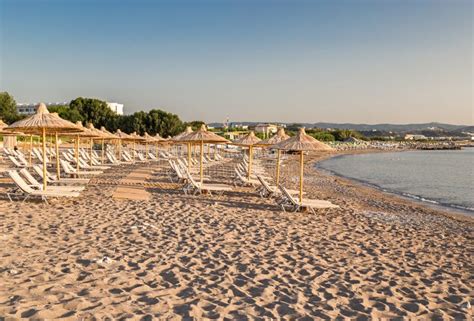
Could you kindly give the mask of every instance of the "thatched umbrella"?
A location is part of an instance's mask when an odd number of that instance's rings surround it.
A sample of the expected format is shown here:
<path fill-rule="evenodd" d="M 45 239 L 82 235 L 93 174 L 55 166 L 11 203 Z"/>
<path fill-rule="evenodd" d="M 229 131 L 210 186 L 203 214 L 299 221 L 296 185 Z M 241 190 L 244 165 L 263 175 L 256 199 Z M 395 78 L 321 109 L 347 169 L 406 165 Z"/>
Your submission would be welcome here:
<path fill-rule="evenodd" d="M 115 136 L 119 138 L 119 151 L 118 149 L 119 157 L 119 161 L 121 158 L 121 152 L 122 142 L 133 142 L 134 140 L 134 138 L 130 136 L 130 135 L 123 132 L 119 129 L 116 130 Z"/>
<path fill-rule="evenodd" d="M 75 150 L 76 162 L 76 167 L 79 172 L 80 167 L 79 164 L 79 151 L 80 139 L 82 138 L 89 139 L 90 141 L 90 156 L 91 160 L 90 163 L 92 166 L 92 142 L 93 138 L 101 137 L 99 135 L 99 134 L 91 130 L 86 127 L 84 127 L 81 121 L 76 121 L 76 126 L 82 130 L 80 133 L 76 133 L 75 137 L 76 139 L 76 146 Z"/>
<path fill-rule="evenodd" d="M 104 152 L 105 154 L 104 144 L 105 140 L 109 140 L 109 134 L 105 133 L 98 129 L 96 129 L 92 123 L 88 123 L 87 125 L 87 129 L 96 134 L 98 136 L 94 139 L 99 139 L 101 142 L 101 163 L 104 164 Z M 90 156 L 91 164 L 92 166 L 92 147 L 91 149 Z M 91 140 L 91 148 L 92 146 L 92 138 Z"/>
<path fill-rule="evenodd" d="M 55 113 L 50 114 L 45 104 L 44 103 L 40 103 L 37 108 L 36 114 L 30 116 L 24 119 L 17 121 L 4 130 L 19 131 L 29 134 L 42 134 L 43 168 L 43 176 L 46 177 L 46 133 L 54 133 L 56 137 L 56 165 L 59 178 L 59 158 L 58 137 L 58 133 L 66 132 L 70 133 L 82 131 L 74 124 L 61 118 Z M 47 180 L 43 179 L 43 189 L 46 190 L 47 186 Z"/>
<path fill-rule="evenodd" d="M 135 132 L 134 132 L 129 135 L 129 136 L 133 138 L 133 148 L 134 152 L 133 155 L 133 159 L 135 159 L 135 147 L 137 142 L 145 142 L 146 139 L 143 137 L 139 135 Z"/>
<path fill-rule="evenodd" d="M 261 142 L 261 139 L 255 136 L 255 133 L 251 130 L 248 134 L 234 141 L 233 144 L 241 146 L 247 146 L 249 149 L 249 153 L 248 174 L 248 179 L 250 179 L 251 175 L 252 167 L 253 151 L 253 147 Z"/>
<path fill-rule="evenodd" d="M 112 141 L 116 141 L 115 146 L 116 144 L 116 153 L 118 153 L 118 142 L 120 141 L 119 137 L 118 137 L 112 133 L 106 130 L 107 129 L 103 126 L 101 126 L 100 130 L 104 135 L 105 133 L 105 137 L 107 137 L 107 139 Z"/>
<path fill-rule="evenodd" d="M 148 159 L 148 144 L 152 144 L 156 142 L 156 138 L 150 135 L 146 132 L 145 132 L 143 136 L 145 144 L 145 159 Z"/>
<path fill-rule="evenodd" d="M 303 188 L 303 182 L 304 160 L 304 151 L 329 151 L 333 150 L 331 147 L 319 141 L 313 137 L 306 134 L 304 128 L 300 128 L 296 136 L 292 137 L 277 144 L 271 147 L 279 150 L 298 151 L 300 155 L 300 182 L 299 197 L 299 201 L 302 202 Z"/>
<path fill-rule="evenodd" d="M 285 133 L 284 128 L 279 128 L 276 134 L 276 135 L 273 136 L 269 138 L 258 143 L 259 146 L 269 146 L 277 144 L 291 137 Z M 279 182 L 280 172 L 280 165 L 281 151 L 279 148 L 277 151 L 277 155 L 276 176 L 276 185 L 278 186 Z"/>
<path fill-rule="evenodd" d="M 29 157 L 29 163 L 30 167 L 32 162 L 31 163 L 32 145 L 33 135 L 26 135 L 20 132 L 13 131 L 4 129 L 8 128 L 8 124 L 4 123 L 2 119 L 0 119 L 0 136 L 7 136 L 11 137 L 22 136 L 30 136 L 30 145 L 29 150 L 30 148 Z"/>
<path fill-rule="evenodd" d="M 185 141 L 183 139 L 188 135 L 192 133 L 193 133 L 192 127 L 188 125 L 184 131 L 172 137 L 171 140 L 172 141 L 179 144 L 179 143 L 183 143 Z M 191 143 L 187 142 L 186 144 L 187 146 L 188 166 L 189 169 L 191 165 Z"/>
<path fill-rule="evenodd" d="M 203 147 L 204 143 L 223 144 L 230 143 L 228 140 L 212 132 L 207 131 L 206 126 L 203 124 L 200 129 L 196 131 L 189 134 L 182 138 L 182 141 L 188 143 L 200 143 L 200 182 L 202 186 L 203 180 Z"/>
<path fill-rule="evenodd" d="M 157 158 L 159 157 L 158 152 L 158 145 L 162 143 L 166 143 L 167 141 L 167 140 L 163 138 L 162 138 L 158 133 L 154 135 L 156 136 L 151 136 L 154 138 L 155 142 L 155 157 Z"/>

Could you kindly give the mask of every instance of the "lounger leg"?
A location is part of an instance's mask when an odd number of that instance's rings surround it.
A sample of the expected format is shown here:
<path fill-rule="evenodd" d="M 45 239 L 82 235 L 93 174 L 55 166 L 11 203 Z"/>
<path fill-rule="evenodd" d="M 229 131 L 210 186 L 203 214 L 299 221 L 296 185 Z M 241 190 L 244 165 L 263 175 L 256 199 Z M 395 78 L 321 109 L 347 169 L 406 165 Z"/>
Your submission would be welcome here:
<path fill-rule="evenodd" d="M 22 204 L 29 198 L 29 194 L 26 194 L 25 198 L 23 199 Z"/>

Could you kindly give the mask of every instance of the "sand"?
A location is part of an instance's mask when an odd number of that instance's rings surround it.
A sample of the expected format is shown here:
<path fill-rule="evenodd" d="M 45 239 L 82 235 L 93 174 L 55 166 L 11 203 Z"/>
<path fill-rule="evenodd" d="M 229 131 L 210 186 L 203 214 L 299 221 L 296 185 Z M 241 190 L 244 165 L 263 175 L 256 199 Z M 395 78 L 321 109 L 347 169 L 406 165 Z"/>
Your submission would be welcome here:
<path fill-rule="evenodd" d="M 368 319 L 401 317 L 424 319 L 472 319 L 473 289 L 473 272 L 472 263 L 474 224 L 470 219 L 460 219 L 451 213 L 433 209 L 318 172 L 308 163 L 305 174 L 307 197 L 328 199 L 342 208 L 318 211 L 314 213 L 283 213 L 272 200 L 264 199 L 249 189 L 217 196 L 191 196 L 170 188 L 146 188 L 146 201 L 112 197 L 119 187 L 116 169 L 93 181 L 80 199 L 53 201 L 49 204 L 0 201 L 0 315 L 7 319 L 30 318 L 34 319 L 95 320 L 116 319 L 149 320 L 209 319 L 224 320 L 268 319 L 303 320 L 347 318 Z M 162 169 L 154 168 L 151 179 L 158 182 L 167 180 Z M 285 175 L 286 185 L 295 188 L 297 181 Z M 134 167 L 122 173 L 122 179 L 139 168 Z M 292 170 L 290 163 L 284 171 Z"/>

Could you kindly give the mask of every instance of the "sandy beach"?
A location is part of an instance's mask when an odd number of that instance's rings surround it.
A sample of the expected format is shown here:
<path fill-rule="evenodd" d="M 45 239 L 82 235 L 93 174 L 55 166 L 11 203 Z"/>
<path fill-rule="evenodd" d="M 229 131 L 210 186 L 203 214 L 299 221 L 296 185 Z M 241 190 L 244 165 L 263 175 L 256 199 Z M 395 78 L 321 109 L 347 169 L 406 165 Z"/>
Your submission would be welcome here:
<path fill-rule="evenodd" d="M 53 201 L 48 205 L 36 202 L 10 202 L 5 199 L 0 200 L 0 315 L 7 320 L 20 319 L 108 320 L 115 319 L 146 320 L 212 319 L 221 320 L 271 319 L 304 320 L 346 318 L 361 319 L 396 318 L 468 320 L 472 318 L 474 276 L 472 266 L 474 224 L 472 219 L 389 195 L 316 170 L 309 161 L 305 170 L 305 189 L 307 197 L 329 200 L 341 208 L 320 210 L 316 214 L 282 212 L 275 203 L 245 188 L 218 196 L 199 196 L 185 195 L 170 184 L 159 184 L 167 181 L 164 168 L 141 165 L 150 175 L 148 181 L 157 183 L 156 187 L 147 188 L 149 199 L 143 201 L 112 198 L 118 186 L 109 183 L 127 175 L 130 170 L 140 171 L 142 167 L 131 167 L 128 171 L 107 173 L 91 183 L 79 199 Z M 294 188 L 298 183 L 283 175 L 285 185 Z"/>

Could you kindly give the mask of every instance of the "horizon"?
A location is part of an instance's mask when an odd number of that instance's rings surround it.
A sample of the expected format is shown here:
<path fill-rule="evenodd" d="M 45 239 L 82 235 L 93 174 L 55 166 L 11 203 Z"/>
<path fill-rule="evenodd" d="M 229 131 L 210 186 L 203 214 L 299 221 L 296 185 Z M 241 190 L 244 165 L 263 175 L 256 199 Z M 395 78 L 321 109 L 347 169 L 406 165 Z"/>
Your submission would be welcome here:
<path fill-rule="evenodd" d="M 317 2 L 299 1 L 202 1 L 198 4 L 186 1 L 124 1 L 118 4 L 108 0 L 93 1 L 27 0 L 0 0 L 0 89 L 13 95 L 17 102 L 66 101 L 82 96 L 123 103 L 126 115 L 140 110 L 161 109 L 176 114 L 185 121 L 201 120 L 207 123 L 230 122 L 267 122 L 269 118 L 278 119 L 277 123 L 401 124 L 439 123 L 468 126 L 474 125 L 472 95 L 472 3 L 468 1 L 404 1 L 390 2 L 362 1 Z"/>

